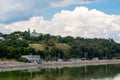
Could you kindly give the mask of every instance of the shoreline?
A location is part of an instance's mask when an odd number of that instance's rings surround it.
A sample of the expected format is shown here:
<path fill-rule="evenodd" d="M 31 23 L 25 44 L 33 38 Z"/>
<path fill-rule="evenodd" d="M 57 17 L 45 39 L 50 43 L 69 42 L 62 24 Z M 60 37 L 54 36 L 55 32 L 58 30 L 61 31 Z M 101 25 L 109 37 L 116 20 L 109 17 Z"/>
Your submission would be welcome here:
<path fill-rule="evenodd" d="M 95 60 L 97 61 L 93 60 L 86 60 L 82 61 L 64 61 L 50 62 L 45 62 L 41 64 L 29 63 L 18 63 L 20 62 L 16 63 L 12 62 L 0 63 L 0 72 L 10 71 L 21 70 L 27 70 L 41 68 L 56 68 L 71 67 L 77 67 L 86 66 L 90 66 L 94 65 L 92 66 L 99 65 L 114 64 L 120 64 L 120 60 Z"/>

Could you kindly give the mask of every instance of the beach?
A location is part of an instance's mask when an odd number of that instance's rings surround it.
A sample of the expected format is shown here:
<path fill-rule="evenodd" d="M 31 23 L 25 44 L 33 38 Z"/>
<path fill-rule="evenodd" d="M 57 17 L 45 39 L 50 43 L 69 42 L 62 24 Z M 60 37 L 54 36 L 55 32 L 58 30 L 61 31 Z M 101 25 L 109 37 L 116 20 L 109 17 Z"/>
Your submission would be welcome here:
<path fill-rule="evenodd" d="M 120 64 L 120 60 L 119 59 L 117 60 L 88 60 L 74 61 L 56 61 L 42 62 L 41 64 L 31 63 L 24 63 L 18 62 L 4 61 L 0 61 L 0 71 L 6 71 L 21 70 L 29 69 L 44 68 L 56 68 L 71 67 L 75 67 L 86 66 L 95 65 L 99 65 L 114 64 Z"/>

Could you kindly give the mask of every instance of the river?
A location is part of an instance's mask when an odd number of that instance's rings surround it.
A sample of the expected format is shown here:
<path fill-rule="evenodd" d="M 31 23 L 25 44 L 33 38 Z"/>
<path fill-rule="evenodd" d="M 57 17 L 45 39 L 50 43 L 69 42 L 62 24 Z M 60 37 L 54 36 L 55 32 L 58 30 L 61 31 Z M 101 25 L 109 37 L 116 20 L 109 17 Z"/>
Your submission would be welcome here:
<path fill-rule="evenodd" d="M 113 64 L 115 65 L 102 65 L 90 66 L 76 67 L 72 67 L 56 68 L 41 68 L 29 70 L 22 70 L 12 71 L 0 72 L 0 80 L 120 80 L 120 64 L 115 64 L 117 65 Z"/>

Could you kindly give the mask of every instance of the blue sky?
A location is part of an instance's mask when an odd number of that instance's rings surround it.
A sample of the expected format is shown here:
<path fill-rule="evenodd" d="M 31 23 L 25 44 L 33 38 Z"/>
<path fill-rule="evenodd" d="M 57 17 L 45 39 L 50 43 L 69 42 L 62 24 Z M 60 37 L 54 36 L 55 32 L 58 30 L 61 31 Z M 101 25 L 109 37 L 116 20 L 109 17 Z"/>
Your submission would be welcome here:
<path fill-rule="evenodd" d="M 59 12 L 63 9 L 68 10 L 73 10 L 75 7 L 82 6 L 88 7 L 90 9 L 96 9 L 108 14 L 113 15 L 120 15 L 120 0 L 99 0 L 101 1 L 97 1 L 89 4 L 73 4 L 63 7 L 59 7 L 51 8 L 53 7 L 47 8 L 43 11 L 42 16 L 43 16 L 47 19 L 50 19 L 55 13 Z"/>
<path fill-rule="evenodd" d="M 101 0 L 100 2 L 96 3 L 95 3 L 91 5 L 89 4 L 85 6 L 89 7 L 91 10 L 91 8 L 95 8 L 96 9 L 104 12 L 108 14 L 115 14 L 119 15 L 120 14 L 119 3 L 120 5 L 120 0 Z"/>
<path fill-rule="evenodd" d="M 80 6 L 84 6 L 90 9 L 95 9 L 99 10 L 108 14 L 113 14 L 118 15 L 120 14 L 119 3 L 120 5 L 120 0 L 25 0 L 26 1 L 22 0 L 0 0 L 1 4 L 0 2 L 1 9 L 0 9 L 2 13 L 0 15 L 1 19 L 0 17 L 0 22 L 3 23 L 8 24 L 16 21 L 27 20 L 32 17 L 35 16 L 42 16 L 46 19 L 51 19 L 55 13 L 59 12 L 64 9 L 65 10 L 72 10 L 76 7 Z M 53 6 L 50 4 L 55 3 L 52 5 L 56 4 L 58 4 L 63 1 L 64 1 L 64 3 L 60 6 L 61 5 L 57 6 Z M 67 2 L 68 1 L 68 4 L 66 4 L 65 1 Z M 86 2 L 90 1 L 89 2 L 89 3 Z M 65 5 L 63 4 L 65 3 Z"/>
<path fill-rule="evenodd" d="M 54 35 L 68 36 L 68 35 L 76 37 L 78 36 L 88 38 L 107 38 L 105 39 L 111 38 L 118 42 L 120 42 L 120 7 L 119 9 L 120 0 L 0 0 L 0 32 L 5 33 L 10 33 L 14 31 L 24 31 L 30 28 L 31 30 L 36 29 L 37 32 L 44 33 L 48 33 Z"/>

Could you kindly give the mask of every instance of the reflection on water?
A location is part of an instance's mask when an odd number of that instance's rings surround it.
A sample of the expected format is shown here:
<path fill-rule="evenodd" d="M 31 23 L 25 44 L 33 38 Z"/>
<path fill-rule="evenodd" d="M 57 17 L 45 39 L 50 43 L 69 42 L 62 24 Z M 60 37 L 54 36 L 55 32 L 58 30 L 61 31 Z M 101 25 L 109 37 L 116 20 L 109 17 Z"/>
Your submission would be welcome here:
<path fill-rule="evenodd" d="M 70 67 L 63 68 L 47 69 L 41 69 L 41 68 L 33 70 L 28 70 L 14 71 L 4 72 L 0 72 L 0 80 L 119 80 L 120 78 L 120 69 L 119 71 L 120 65 L 116 64 L 118 65 L 112 65 L 92 66 L 76 67 L 68 68 Z"/>

